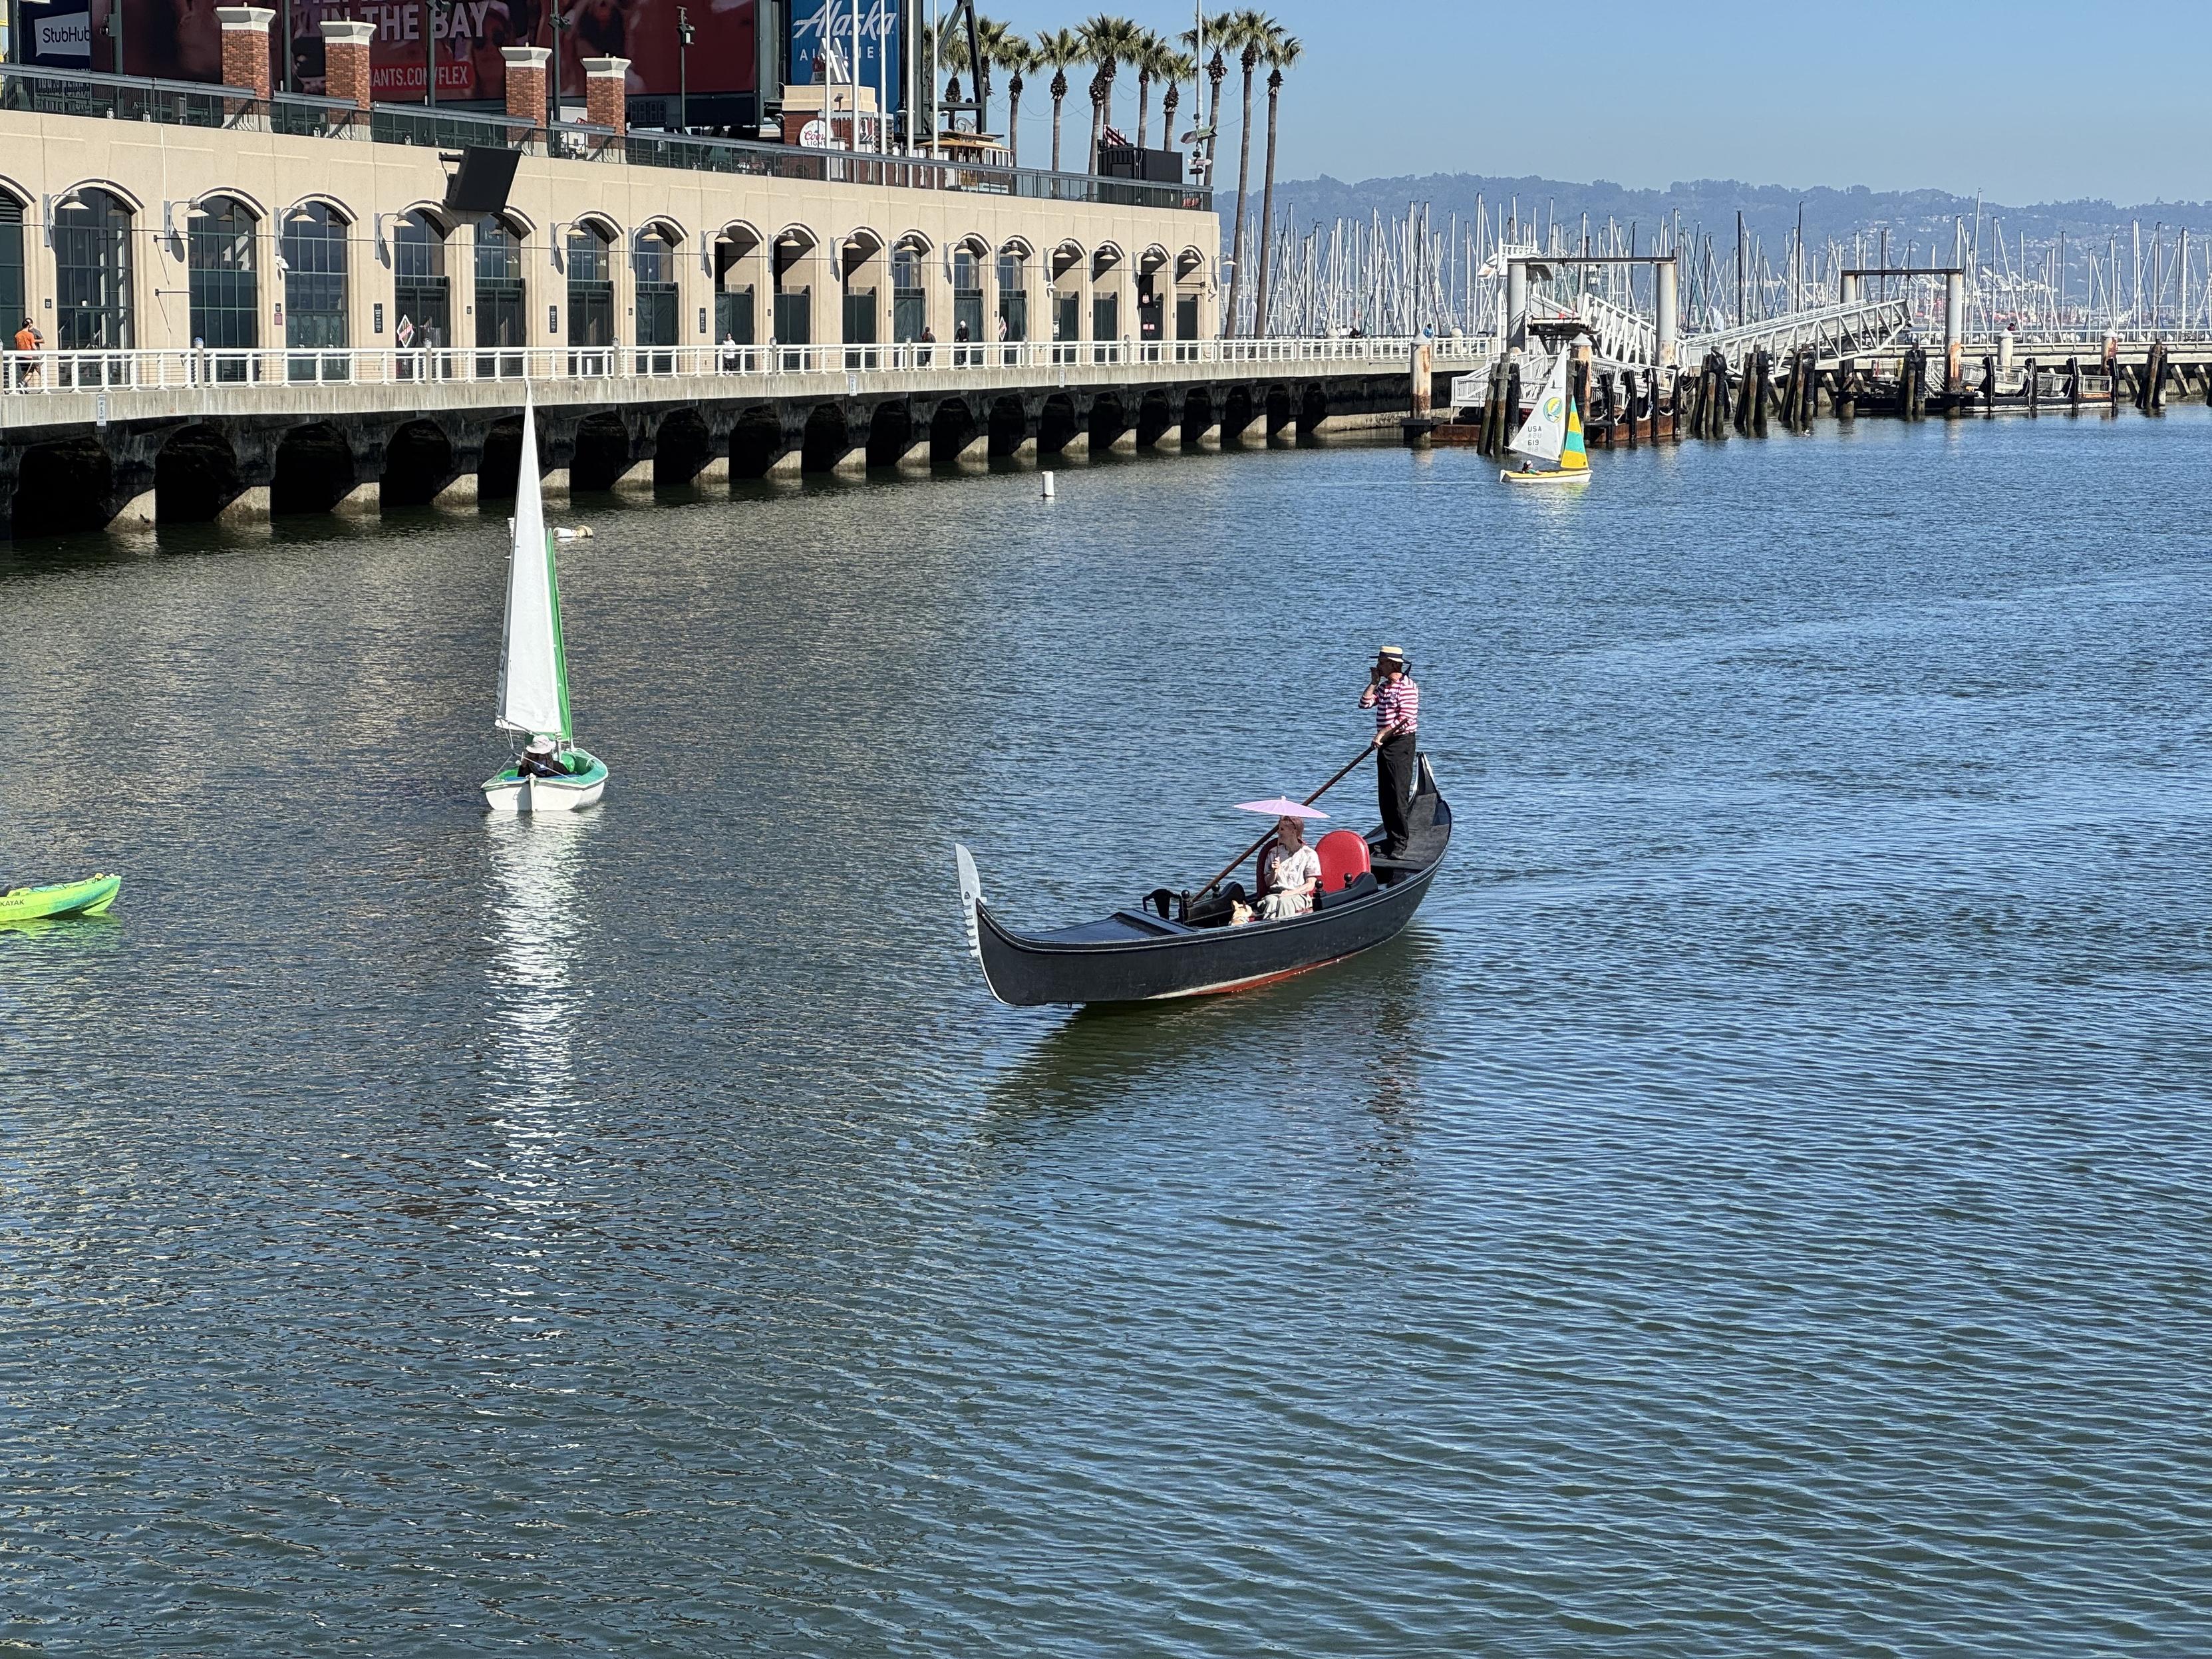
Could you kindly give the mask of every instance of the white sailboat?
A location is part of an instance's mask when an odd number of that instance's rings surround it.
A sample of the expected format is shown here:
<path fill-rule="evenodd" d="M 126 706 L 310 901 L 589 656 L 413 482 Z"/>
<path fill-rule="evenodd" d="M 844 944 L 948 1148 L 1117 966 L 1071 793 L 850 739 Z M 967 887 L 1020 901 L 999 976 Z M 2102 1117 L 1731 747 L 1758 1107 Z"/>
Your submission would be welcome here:
<path fill-rule="evenodd" d="M 610 776 L 605 763 L 574 744 L 565 652 L 559 605 L 555 535 L 545 526 L 533 410 L 526 389 L 515 514 L 513 520 L 496 726 L 525 738 L 524 752 L 483 786 L 488 806 L 495 812 L 574 811 L 599 801 Z"/>
<path fill-rule="evenodd" d="M 1501 479 L 1514 483 L 1586 483 L 1591 479 L 1581 419 L 1567 383 L 1570 351 L 1561 349 L 1527 420 L 1508 447 L 1514 452 L 1546 464 L 1541 469 L 1526 465 L 1520 470 L 1501 470 Z"/>

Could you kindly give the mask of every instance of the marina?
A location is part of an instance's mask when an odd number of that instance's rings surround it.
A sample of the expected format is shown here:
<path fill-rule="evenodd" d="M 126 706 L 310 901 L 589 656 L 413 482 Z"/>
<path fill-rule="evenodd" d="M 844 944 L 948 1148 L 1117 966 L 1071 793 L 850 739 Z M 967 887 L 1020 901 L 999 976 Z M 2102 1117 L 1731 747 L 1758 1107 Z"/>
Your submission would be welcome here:
<path fill-rule="evenodd" d="M 579 719 L 621 775 L 594 811 L 521 824 L 482 813 L 507 538 L 501 507 L 167 527 L 0 555 L 0 699 L 23 753 L 3 789 L 9 845 L 59 869 L 127 872 L 109 918 L 0 934 L 9 1561 L 5 1638 L 56 1648 L 84 1626 L 285 1659 L 366 1630 L 412 1650 L 489 1632 L 516 1646 L 951 1651 L 1479 1647 L 1582 1656 L 1599 1624 L 1694 1649 L 1719 1621 L 1814 1654 L 1913 1638 L 1963 1654 L 2184 1650 L 2212 1615 L 2202 1575 L 2204 1101 L 2206 547 L 2194 501 L 2161 486 L 2212 431 L 2194 404 L 2152 420 L 1825 422 L 1789 441 L 1619 449 L 1572 501 L 1498 486 L 1494 463 L 1353 437 L 1243 453 L 1099 455 L 1061 468 L 1053 502 L 1018 463 L 903 480 L 799 477 L 592 506 L 593 538 L 560 549 Z M 1015 925 L 1096 916 L 1207 878 L 1243 842 L 1222 805 L 1316 781 L 1362 741 L 1365 652 L 1419 630 L 1424 741 L 1457 818 L 1449 857 L 1397 942 L 1256 991 L 1083 1015 L 996 1006 L 966 950 L 950 848 L 964 842 Z M 1363 546 L 1422 550 L 1417 587 L 1377 586 Z M 1366 829 L 1371 772 L 1320 803 Z"/>
<path fill-rule="evenodd" d="M 2212 1628 L 2212 956 L 2211 538 L 2190 483 L 2212 429 L 2212 222 L 2171 99 L 2100 126 L 1960 87 L 2040 20 L 1915 16 L 1906 76 L 1843 70 L 1844 119 L 1808 118 L 1802 65 L 1833 56 L 1836 18 L 1594 13 L 1532 29 L 1448 5 L 1062 16 L 1042 0 L 526 0 L 175 8 L 157 0 L 3 0 L 0 27 L 0 1654 L 1242 1658 L 1252 1655 L 2039 1659 L 2192 1654 Z M 2212 29 L 2170 9 L 2148 23 L 2185 83 Z"/>

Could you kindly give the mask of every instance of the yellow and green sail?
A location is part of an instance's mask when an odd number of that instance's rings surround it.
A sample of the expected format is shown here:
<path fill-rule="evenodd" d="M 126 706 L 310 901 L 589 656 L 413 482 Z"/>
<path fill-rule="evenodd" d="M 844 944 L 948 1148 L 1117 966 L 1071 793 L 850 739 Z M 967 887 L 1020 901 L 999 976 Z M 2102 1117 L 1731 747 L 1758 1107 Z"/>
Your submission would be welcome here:
<path fill-rule="evenodd" d="M 1571 394 L 1567 403 L 1565 430 L 1557 463 L 1561 471 L 1588 470 L 1589 464 L 1582 422 L 1577 408 Z"/>

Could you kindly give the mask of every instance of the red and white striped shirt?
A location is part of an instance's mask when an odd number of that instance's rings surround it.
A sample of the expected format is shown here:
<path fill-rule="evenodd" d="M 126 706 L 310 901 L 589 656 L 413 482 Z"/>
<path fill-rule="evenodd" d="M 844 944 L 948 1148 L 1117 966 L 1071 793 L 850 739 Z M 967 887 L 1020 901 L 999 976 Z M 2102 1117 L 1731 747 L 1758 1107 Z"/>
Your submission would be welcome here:
<path fill-rule="evenodd" d="M 1376 732 L 1410 735 L 1418 732 L 1419 695 L 1416 684 L 1407 676 L 1393 682 L 1384 681 L 1371 688 Z"/>

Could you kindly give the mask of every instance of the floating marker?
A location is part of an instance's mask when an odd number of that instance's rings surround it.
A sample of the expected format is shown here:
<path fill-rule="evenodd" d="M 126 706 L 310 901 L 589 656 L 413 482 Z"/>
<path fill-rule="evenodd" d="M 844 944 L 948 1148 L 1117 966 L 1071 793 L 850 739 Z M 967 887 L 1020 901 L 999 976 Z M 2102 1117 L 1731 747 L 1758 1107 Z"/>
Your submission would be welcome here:
<path fill-rule="evenodd" d="M 1050 471 L 1044 471 L 1042 474 L 1042 495 L 1043 499 L 1054 499 L 1055 495 L 1054 474 Z"/>

